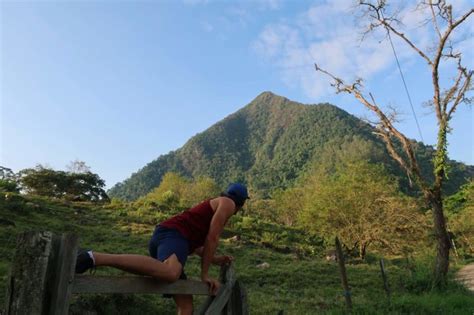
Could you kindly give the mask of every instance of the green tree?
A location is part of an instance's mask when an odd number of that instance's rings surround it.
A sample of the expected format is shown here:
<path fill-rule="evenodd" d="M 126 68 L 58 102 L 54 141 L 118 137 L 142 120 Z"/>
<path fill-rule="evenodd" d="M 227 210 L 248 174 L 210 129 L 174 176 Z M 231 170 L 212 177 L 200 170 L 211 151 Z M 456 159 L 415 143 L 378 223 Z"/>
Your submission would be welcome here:
<path fill-rule="evenodd" d="M 169 172 L 164 175 L 160 185 L 156 188 L 155 192 L 158 196 L 168 191 L 171 191 L 176 194 L 180 197 L 184 194 L 187 188 L 190 181 L 186 178 L 182 176 L 177 173 Z"/>
<path fill-rule="evenodd" d="M 19 192 L 19 188 L 17 182 L 17 177 L 15 173 L 9 168 L 2 166 L 0 166 L 0 191 L 7 192 L 14 192 L 18 193 Z"/>
<path fill-rule="evenodd" d="M 104 189 L 105 183 L 99 176 L 100 175 L 90 172 L 83 173 L 67 173 L 66 177 L 67 181 L 66 187 L 64 189 L 67 198 L 79 201 L 110 201 Z"/>
<path fill-rule="evenodd" d="M 369 246 L 391 253 L 401 253 L 413 248 L 416 243 L 424 236 L 425 217 L 417 211 L 419 205 L 411 198 L 400 194 L 397 182 L 389 176 L 383 166 L 372 164 L 366 161 L 357 160 L 341 162 L 335 166 L 335 172 L 331 174 L 326 173 L 324 168 L 316 169 L 307 180 L 304 187 L 304 194 L 303 208 L 298 218 L 301 225 L 311 231 L 332 239 L 337 234 L 348 250 L 358 252 L 359 256 L 364 259 Z"/>
<path fill-rule="evenodd" d="M 271 221 L 279 221 L 278 216 L 278 212 L 274 210 L 276 209 L 275 202 L 273 199 L 254 199 L 256 198 L 248 200 L 246 203 L 242 213 L 245 213 L 245 215 L 254 217 Z"/>
<path fill-rule="evenodd" d="M 403 28 L 400 22 L 399 11 L 395 9 L 384 0 L 360 0 L 359 5 L 364 15 L 363 21 L 368 22 L 366 34 L 381 29 L 388 34 L 387 38 L 391 40 L 391 36 L 397 37 L 416 53 L 426 64 L 431 75 L 433 92 L 428 103 L 433 108 L 437 122 L 437 139 L 436 150 L 433 160 L 433 181 L 422 172 L 419 159 L 416 154 L 416 146 L 396 127 L 397 117 L 396 112 L 389 112 L 376 103 L 372 95 L 363 91 L 362 79 L 358 79 L 354 82 L 347 84 L 340 78 L 315 65 L 316 70 L 328 75 L 333 81 L 333 85 L 337 91 L 352 94 L 358 101 L 375 115 L 378 120 L 375 124 L 379 136 L 383 139 L 391 156 L 403 169 L 422 191 L 425 200 L 432 210 L 434 232 L 437 242 L 437 252 L 435 265 L 433 286 L 446 287 L 449 264 L 449 253 L 451 245 L 446 226 L 446 220 L 443 208 L 443 185 L 449 170 L 448 147 L 447 137 L 452 127 L 451 120 L 459 105 L 465 103 L 469 104 L 472 100 L 467 93 L 472 90 L 472 80 L 473 71 L 466 66 L 457 39 L 463 36 L 460 26 L 465 23 L 474 12 L 473 7 L 460 14 L 452 6 L 444 0 L 434 1 L 418 1 L 417 10 L 429 17 L 422 27 L 427 27 L 432 35 L 432 42 L 428 49 L 424 49 L 412 40 Z"/>
<path fill-rule="evenodd" d="M 66 173 L 63 171 L 57 171 L 39 164 L 34 168 L 24 169 L 19 172 L 19 180 L 23 191 L 29 194 L 52 197 L 55 198 L 60 198 L 64 197 L 64 188 L 66 184 Z"/>
<path fill-rule="evenodd" d="M 79 173 L 72 173 L 61 171 L 57 171 L 53 169 L 45 167 L 38 164 L 35 168 L 25 169 L 19 172 L 19 180 L 22 188 L 26 193 L 31 194 L 44 196 L 61 199 L 65 199 L 77 201 L 110 201 L 104 189 L 106 183 L 98 175 L 91 172 Z"/>
<path fill-rule="evenodd" d="M 384 160 L 384 153 L 383 148 L 380 143 L 376 143 L 356 135 L 350 135 L 342 138 L 330 139 L 318 153 L 311 166 L 309 171 L 301 177 L 299 181 L 291 188 L 286 190 L 277 190 L 271 195 L 274 199 L 279 222 L 289 225 L 296 224 L 297 220 L 301 211 L 304 207 L 304 200 L 308 194 L 308 184 L 320 177 L 328 177 L 336 173 L 343 163 L 347 163 L 347 161 L 364 161 L 372 163 Z"/>
<path fill-rule="evenodd" d="M 214 197 L 218 195 L 220 191 L 219 187 L 214 180 L 208 177 L 200 177 L 194 180 L 188 179 L 174 172 L 169 172 L 164 175 L 160 184 L 153 191 L 137 201 L 136 205 L 140 206 L 145 204 L 158 206 L 159 205 L 165 206 L 168 209 L 188 208 L 208 198 Z"/>
<path fill-rule="evenodd" d="M 277 221 L 288 226 L 293 226 L 297 223 L 297 219 L 304 205 L 303 201 L 304 195 L 304 191 L 301 187 L 293 187 L 286 190 L 279 190 L 275 191 L 272 195 L 274 202 L 276 213 L 276 221 Z"/>
<path fill-rule="evenodd" d="M 190 183 L 188 185 L 187 189 L 184 191 L 183 196 L 182 204 L 189 207 L 198 203 L 206 199 L 218 196 L 220 192 L 220 188 L 212 178 L 203 176 L 198 178 Z"/>
<path fill-rule="evenodd" d="M 9 168 L 2 166 L 0 166 L 0 179 L 3 180 L 15 180 L 16 176 L 14 172 Z"/>
<path fill-rule="evenodd" d="M 189 186 L 190 181 L 184 177 L 176 173 L 172 172 L 169 172 L 164 175 L 162 180 L 158 187 L 157 187 L 151 192 L 142 198 L 138 200 L 138 203 L 148 203 L 152 202 L 158 204 L 164 205 L 169 209 L 175 209 L 180 207 L 183 199 Z"/>

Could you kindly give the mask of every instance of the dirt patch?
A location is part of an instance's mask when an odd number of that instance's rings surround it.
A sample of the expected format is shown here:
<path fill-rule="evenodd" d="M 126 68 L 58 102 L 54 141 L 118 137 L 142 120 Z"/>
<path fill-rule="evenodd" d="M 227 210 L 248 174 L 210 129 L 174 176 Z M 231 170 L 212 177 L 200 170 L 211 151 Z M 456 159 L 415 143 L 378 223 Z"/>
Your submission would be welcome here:
<path fill-rule="evenodd" d="M 462 268 L 459 271 L 456 276 L 456 279 L 464 284 L 470 291 L 474 292 L 474 264 L 470 264 Z"/>

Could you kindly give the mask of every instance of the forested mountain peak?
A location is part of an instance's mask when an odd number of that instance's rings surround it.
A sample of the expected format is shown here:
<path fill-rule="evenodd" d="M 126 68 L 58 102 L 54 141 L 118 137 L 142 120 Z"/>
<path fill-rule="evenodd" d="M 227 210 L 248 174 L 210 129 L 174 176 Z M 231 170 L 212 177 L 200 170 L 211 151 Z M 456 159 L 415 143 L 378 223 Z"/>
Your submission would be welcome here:
<path fill-rule="evenodd" d="M 238 181 L 247 183 L 255 195 L 266 196 L 275 189 L 289 187 L 306 172 L 314 161 L 327 146 L 336 145 L 355 137 L 371 143 L 378 147 L 383 148 L 381 141 L 373 135 L 371 126 L 341 109 L 330 104 L 305 105 L 267 91 L 262 93 L 244 107 L 194 136 L 181 148 L 159 157 L 145 166 L 125 181 L 114 186 L 109 192 L 110 196 L 130 200 L 143 196 L 157 186 L 166 172 L 173 171 L 188 177 L 209 176 L 223 187 L 229 182 Z M 425 164 L 429 166 L 432 152 L 420 144 L 419 148 Z M 386 156 L 382 162 L 391 163 Z M 396 166 L 392 166 L 393 172 L 398 172 Z"/>
<path fill-rule="evenodd" d="M 276 94 L 270 91 L 265 91 L 258 95 L 248 106 L 253 106 L 251 105 L 259 106 L 257 105 L 264 106 L 271 106 L 275 105 L 277 106 L 288 102 L 292 102 L 290 100 L 282 96 Z"/>

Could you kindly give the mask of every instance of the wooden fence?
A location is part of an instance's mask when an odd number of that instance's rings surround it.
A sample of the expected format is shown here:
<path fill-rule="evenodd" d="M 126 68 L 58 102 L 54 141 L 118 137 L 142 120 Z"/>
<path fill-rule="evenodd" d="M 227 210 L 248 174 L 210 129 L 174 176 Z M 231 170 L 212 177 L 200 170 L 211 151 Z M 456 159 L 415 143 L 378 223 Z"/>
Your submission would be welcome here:
<path fill-rule="evenodd" d="M 79 293 L 137 293 L 209 295 L 209 288 L 204 282 L 193 280 L 179 280 L 173 283 L 162 283 L 150 277 L 136 276 L 95 276 L 75 275 L 74 271 L 78 242 L 78 237 L 72 234 L 56 235 L 50 232 L 27 232 L 18 236 L 15 254 L 13 258 L 8 283 L 5 314 L 31 315 L 40 314 L 55 314 L 59 315 L 68 314 L 69 302 L 72 294 Z M 199 314 L 218 314 L 235 315 L 248 315 L 247 296 L 242 283 L 236 279 L 232 266 L 223 266 L 220 275 L 221 286 L 216 296 L 209 296 L 205 301 L 194 313 Z"/>

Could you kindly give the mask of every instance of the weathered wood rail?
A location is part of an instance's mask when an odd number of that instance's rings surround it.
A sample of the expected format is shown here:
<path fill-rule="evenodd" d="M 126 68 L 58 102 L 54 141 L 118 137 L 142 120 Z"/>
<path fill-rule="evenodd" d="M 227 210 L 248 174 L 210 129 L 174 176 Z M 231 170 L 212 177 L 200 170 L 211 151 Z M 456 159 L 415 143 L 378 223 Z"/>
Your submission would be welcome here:
<path fill-rule="evenodd" d="M 220 278 L 222 285 L 215 296 L 209 296 L 209 288 L 204 282 L 193 280 L 179 280 L 173 283 L 160 282 L 150 277 L 138 276 L 98 276 L 74 275 L 76 255 L 78 247 L 78 237 L 71 234 L 56 235 L 50 232 L 27 232 L 18 236 L 16 250 L 13 260 L 8 283 L 5 314 L 31 315 L 40 314 L 55 314 L 59 315 L 68 314 L 69 301 L 72 294 L 98 293 L 145 294 L 179 294 L 208 295 L 208 299 L 193 313 L 206 315 L 221 314 L 248 315 L 247 296 L 242 283 L 235 278 L 235 273 L 232 266 L 221 267 Z"/>

